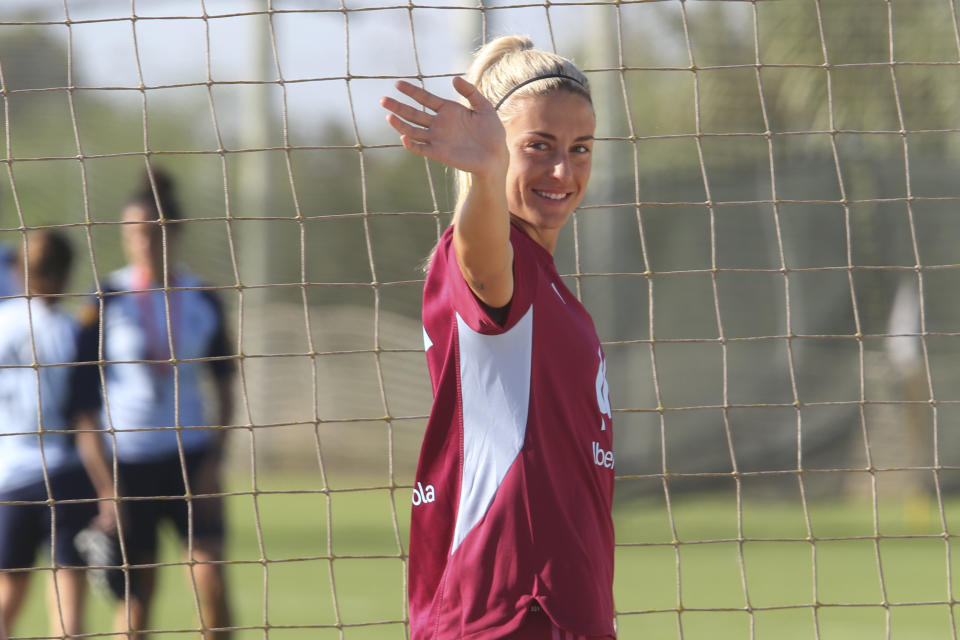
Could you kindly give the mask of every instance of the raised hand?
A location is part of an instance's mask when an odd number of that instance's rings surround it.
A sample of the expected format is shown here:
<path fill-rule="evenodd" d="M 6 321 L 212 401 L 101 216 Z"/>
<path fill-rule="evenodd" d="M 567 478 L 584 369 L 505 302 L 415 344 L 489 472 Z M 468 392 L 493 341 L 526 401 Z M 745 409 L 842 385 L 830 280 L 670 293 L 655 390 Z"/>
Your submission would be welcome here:
<path fill-rule="evenodd" d="M 438 161 L 460 170 L 477 174 L 499 174 L 505 172 L 508 160 L 504 128 L 493 106 L 472 84 L 460 77 L 453 79 L 454 88 L 469 102 L 469 107 L 454 101 L 447 100 L 405 81 L 396 82 L 397 89 L 430 111 L 423 111 L 389 97 L 382 98 L 379 104 L 392 113 L 387 115 L 387 122 L 401 134 L 401 144 L 409 151 Z"/>

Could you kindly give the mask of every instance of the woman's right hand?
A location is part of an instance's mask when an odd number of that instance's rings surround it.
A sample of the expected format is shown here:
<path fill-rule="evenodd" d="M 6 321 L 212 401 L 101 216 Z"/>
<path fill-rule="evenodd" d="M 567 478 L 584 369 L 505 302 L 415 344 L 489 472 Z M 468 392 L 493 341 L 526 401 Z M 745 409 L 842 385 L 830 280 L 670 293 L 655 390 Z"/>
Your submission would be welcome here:
<path fill-rule="evenodd" d="M 469 81 L 456 76 L 453 81 L 454 88 L 468 101 L 469 107 L 452 100 L 447 100 L 406 81 L 397 81 L 396 88 L 430 111 L 425 111 L 388 97 L 381 98 L 380 105 L 391 112 L 387 117 L 388 123 L 401 134 L 401 144 L 409 151 L 441 162 L 457 169 L 475 174 L 500 175 L 505 173 L 508 162 L 504 128 L 492 104 Z"/>
<path fill-rule="evenodd" d="M 101 499 L 98 503 L 98 514 L 91 524 L 104 533 L 111 535 L 117 535 L 120 506 L 113 500 L 112 495 L 110 497 Z"/>

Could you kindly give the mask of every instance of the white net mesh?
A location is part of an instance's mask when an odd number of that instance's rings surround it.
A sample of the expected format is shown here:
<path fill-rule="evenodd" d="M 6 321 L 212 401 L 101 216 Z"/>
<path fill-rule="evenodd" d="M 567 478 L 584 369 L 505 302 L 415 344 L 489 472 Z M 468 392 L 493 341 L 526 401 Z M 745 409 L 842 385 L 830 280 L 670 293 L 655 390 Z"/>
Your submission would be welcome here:
<path fill-rule="evenodd" d="M 519 32 L 581 64 L 594 87 L 599 133 L 590 194 L 561 237 L 556 263 L 593 315 L 607 354 L 617 436 L 617 621 L 621 638 L 797 638 L 958 637 L 952 547 L 958 513 L 958 302 L 960 227 L 960 18 L 956 0 L 800 0 L 759 2 L 560 2 L 221 0 L 5 0 L 0 7 L 0 81 L 5 179 L 0 187 L 0 243 L 16 249 L 28 228 L 57 227 L 70 237 L 79 256 L 63 305 L 73 310 L 121 264 L 119 212 L 148 164 L 176 177 L 185 214 L 174 259 L 200 274 L 225 307 L 236 349 L 238 406 L 228 438 L 226 574 L 237 637 L 402 638 L 406 636 L 405 555 L 413 471 L 430 401 L 419 324 L 420 264 L 449 219 L 453 193 L 447 170 L 404 153 L 376 101 L 402 77 L 451 98 L 450 78 L 466 69 L 471 51 L 491 36 Z M 174 537 L 163 538 L 154 629 L 167 635 L 197 635 L 199 598 Z M 30 638 L 48 633 L 38 586 L 11 633 Z M 87 633 L 112 631 L 107 600 L 91 597 Z"/>

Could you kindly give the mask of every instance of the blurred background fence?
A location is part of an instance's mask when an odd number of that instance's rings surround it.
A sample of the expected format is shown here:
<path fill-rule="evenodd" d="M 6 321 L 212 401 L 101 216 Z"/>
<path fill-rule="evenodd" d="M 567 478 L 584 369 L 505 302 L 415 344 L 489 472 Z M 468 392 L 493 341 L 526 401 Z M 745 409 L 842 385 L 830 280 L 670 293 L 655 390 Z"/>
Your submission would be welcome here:
<path fill-rule="evenodd" d="M 5 0 L 0 7 L 0 76 L 4 178 L 0 187 L 0 241 L 15 246 L 24 227 L 62 225 L 83 251 L 70 291 L 80 295 L 119 264 L 119 211 L 148 162 L 178 177 L 187 216 L 179 258 L 217 287 L 232 320 L 242 373 L 237 393 L 242 403 L 230 449 L 237 469 L 317 471 L 323 465 L 324 487 L 408 489 L 430 400 L 419 332 L 420 264 L 449 218 L 453 196 L 448 172 L 402 151 L 376 103 L 397 78 L 413 78 L 451 98 L 450 78 L 466 69 L 471 51 L 495 34 L 520 32 L 582 65 L 594 86 L 599 125 L 591 190 L 556 251 L 558 267 L 591 310 L 607 353 L 616 427 L 619 510 L 637 499 L 737 486 L 774 498 L 797 492 L 877 503 L 878 492 L 940 499 L 960 486 L 960 348 L 960 25 L 956 0 L 813 0 L 511 3 L 505 0 L 426 0 L 422 2 L 266 0 Z M 936 535 L 951 536 L 942 517 Z"/>

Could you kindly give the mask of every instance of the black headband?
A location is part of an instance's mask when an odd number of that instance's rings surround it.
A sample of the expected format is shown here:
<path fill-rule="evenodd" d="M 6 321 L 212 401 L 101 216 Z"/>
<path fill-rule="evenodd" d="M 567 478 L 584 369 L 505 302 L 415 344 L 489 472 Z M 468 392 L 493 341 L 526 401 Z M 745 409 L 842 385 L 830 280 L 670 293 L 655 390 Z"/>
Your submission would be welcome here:
<path fill-rule="evenodd" d="M 562 73 L 551 73 L 549 74 L 539 75 L 524 81 L 514 87 L 503 96 L 498 102 L 495 107 L 495 110 L 499 110 L 503 103 L 514 93 L 521 88 L 527 85 L 540 80 L 552 78 L 559 78 L 569 80 L 585 88 L 582 82 L 576 78 Z"/>

